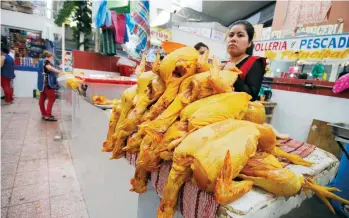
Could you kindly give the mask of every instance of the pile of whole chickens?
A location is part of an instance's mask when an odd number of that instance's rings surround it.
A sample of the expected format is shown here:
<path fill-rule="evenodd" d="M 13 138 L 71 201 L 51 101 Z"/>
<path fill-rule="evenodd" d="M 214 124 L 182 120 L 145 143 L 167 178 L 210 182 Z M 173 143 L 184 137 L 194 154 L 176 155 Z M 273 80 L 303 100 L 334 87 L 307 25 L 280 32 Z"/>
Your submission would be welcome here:
<path fill-rule="evenodd" d="M 112 153 L 111 159 L 123 158 L 125 152 L 134 153 L 139 153 L 134 178 L 131 179 L 132 191 L 139 193 L 146 193 L 146 185 L 149 172 L 156 171 L 163 160 L 173 160 L 172 166 L 167 183 L 163 189 L 161 202 L 158 208 L 158 217 L 173 217 L 180 188 L 187 181 L 191 179 L 202 190 L 214 193 L 216 201 L 220 204 L 227 204 L 243 196 L 255 185 L 276 195 L 287 196 L 295 195 L 301 190 L 307 191 L 312 190 L 321 198 L 330 209 L 335 212 L 326 198 L 333 198 L 349 205 L 349 202 L 333 194 L 338 189 L 319 186 L 312 179 L 297 175 L 288 169 L 275 157 L 282 157 L 296 164 L 308 166 L 312 164 L 297 155 L 289 154 L 279 148 L 277 139 L 285 137 L 279 134 L 269 125 L 265 123 L 265 110 L 262 104 L 255 102 L 250 102 L 251 96 L 242 92 L 234 92 L 232 87 L 240 72 L 236 67 L 228 70 L 220 70 L 217 61 L 213 58 L 213 65 L 208 64 L 208 52 L 201 56 L 193 47 L 185 47 L 176 50 L 169 54 L 160 62 L 159 53 L 151 71 L 145 72 L 145 58 L 136 69 L 138 78 L 137 84 L 124 91 L 120 101 L 115 102 L 110 120 L 109 129 L 106 140 L 103 145 L 103 151 Z"/>

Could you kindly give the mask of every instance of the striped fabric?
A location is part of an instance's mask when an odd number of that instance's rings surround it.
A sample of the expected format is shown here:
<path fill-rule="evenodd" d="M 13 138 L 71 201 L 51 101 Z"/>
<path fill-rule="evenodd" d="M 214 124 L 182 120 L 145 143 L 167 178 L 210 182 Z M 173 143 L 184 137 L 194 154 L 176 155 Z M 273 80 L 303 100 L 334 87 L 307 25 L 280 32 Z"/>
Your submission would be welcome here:
<path fill-rule="evenodd" d="M 215 200 L 213 194 L 200 190 L 193 182 L 189 181 L 184 185 L 180 191 L 179 196 L 179 202 L 177 206 L 177 210 L 186 218 L 215 218 L 219 206 Z M 288 139 L 280 141 L 282 149 L 288 153 L 297 154 L 304 158 L 311 154 L 315 150 L 316 146 L 314 145 L 302 142 L 292 139 Z M 151 185 L 154 187 L 158 195 L 161 197 L 163 188 L 167 182 L 168 177 L 171 167 L 172 162 L 166 161 L 163 162 L 158 171 L 151 173 L 150 180 Z M 138 158 L 138 154 L 130 154 L 126 153 L 126 158 L 131 165 L 135 166 Z"/>
<path fill-rule="evenodd" d="M 147 42 L 150 38 L 149 14 L 149 1 L 147 0 L 141 0 L 137 2 L 136 3 L 134 8 L 132 11 L 132 17 L 135 27 L 132 31 L 139 37 L 139 41 L 138 44 L 136 48 L 136 52 L 139 53 L 146 49 L 147 43 Z"/>

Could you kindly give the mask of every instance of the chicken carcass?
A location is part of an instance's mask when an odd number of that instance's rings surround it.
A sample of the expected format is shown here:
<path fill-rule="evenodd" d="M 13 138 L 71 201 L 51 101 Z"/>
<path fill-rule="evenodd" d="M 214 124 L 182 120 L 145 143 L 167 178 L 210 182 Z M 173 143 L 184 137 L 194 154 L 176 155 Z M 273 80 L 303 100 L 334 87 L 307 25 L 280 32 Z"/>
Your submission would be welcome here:
<path fill-rule="evenodd" d="M 130 110 L 133 108 L 134 104 L 134 99 L 137 93 L 137 85 L 135 85 L 123 91 L 121 98 L 121 111 L 120 116 L 118 122 L 116 126 L 116 130 L 114 132 L 113 139 L 112 137 L 113 142 L 112 144 L 111 142 L 109 147 L 104 147 L 102 150 L 102 151 L 107 152 L 109 152 L 113 150 L 114 146 L 114 142 L 117 136 L 117 129 L 119 129 L 122 124 L 122 123 L 127 116 Z"/>
<path fill-rule="evenodd" d="M 117 123 L 119 119 L 121 111 L 121 101 L 119 100 L 114 100 L 113 103 L 112 111 L 110 116 L 109 125 L 107 136 L 106 140 L 103 143 L 103 148 L 107 148 L 110 147 L 113 142 L 112 137 L 115 131 Z"/>
<path fill-rule="evenodd" d="M 248 94 L 242 92 L 240 93 L 225 93 L 211 96 L 200 100 L 188 105 L 181 113 L 181 121 L 177 122 L 172 128 L 170 127 L 162 139 L 159 143 L 154 143 L 148 134 L 142 141 L 134 178 L 130 180 L 132 186 L 131 190 L 140 193 L 146 192 L 146 185 L 147 171 L 152 171 L 156 169 L 160 161 L 161 152 L 165 152 L 161 156 L 169 156 L 173 150 L 184 138 L 188 134 L 198 129 L 213 123 L 228 119 L 242 119 L 248 107 L 248 103 L 251 98 Z"/>
<path fill-rule="evenodd" d="M 143 125 L 144 131 L 148 134 L 152 136 L 155 141 L 159 142 L 161 139 L 161 135 L 165 133 L 169 127 L 169 126 L 173 124 L 178 117 L 183 108 L 189 104 L 197 100 L 216 94 L 232 92 L 232 87 L 236 80 L 240 71 L 220 71 L 216 59 L 214 59 L 214 64 L 210 71 L 211 72 L 207 72 L 194 75 L 184 80 L 181 85 L 179 93 L 169 107 L 159 116 L 154 120 L 149 122 L 145 125 Z"/>
<path fill-rule="evenodd" d="M 314 191 L 317 196 L 326 204 L 333 213 L 335 213 L 334 209 L 328 201 L 327 198 L 331 198 L 339 201 L 345 204 L 349 204 L 349 201 L 339 197 L 331 192 L 336 191 L 340 191 L 339 189 L 333 188 L 324 187 L 317 184 L 313 179 L 309 178 L 305 178 L 301 175 L 297 175 L 293 172 L 283 167 L 276 157 L 270 154 L 262 152 L 264 153 L 258 153 L 248 161 L 246 165 L 240 173 L 239 177 L 247 181 L 252 181 L 253 185 L 257 186 L 274 194 L 278 196 L 291 196 L 296 194 L 302 189 L 306 192 L 310 190 Z"/>
<path fill-rule="evenodd" d="M 123 121 L 117 128 L 116 133 L 114 136 L 114 148 L 112 154 L 111 159 L 116 159 L 122 157 L 123 153 L 122 149 L 126 139 L 129 136 L 136 130 L 138 125 L 140 124 L 141 118 L 144 113 L 149 105 L 157 100 L 163 93 L 165 89 L 165 85 L 163 81 L 159 77 L 159 76 L 150 71 L 146 72 L 141 72 L 138 74 L 137 87 L 137 93 L 136 97 L 137 101 L 134 107 Z M 145 58 L 141 61 L 145 64 Z"/>
<path fill-rule="evenodd" d="M 197 64 L 199 56 L 199 54 L 194 48 L 190 47 L 185 47 L 177 50 L 173 52 L 168 55 L 160 63 L 154 63 L 153 69 L 158 71 L 154 72 L 159 75 L 161 79 L 165 82 L 166 88 L 165 92 L 163 94 L 154 105 L 150 108 L 149 112 L 142 117 L 142 121 L 149 121 L 154 119 L 164 111 L 174 99 L 177 94 L 179 90 L 179 86 L 184 79 L 196 73 Z M 154 66 L 159 65 L 158 67 Z M 159 61 L 159 59 L 156 60 Z"/>
<path fill-rule="evenodd" d="M 162 199 L 158 208 L 158 217 L 172 217 L 177 201 L 179 190 L 184 183 L 192 178 L 198 187 L 202 190 L 215 193 L 219 198 L 232 200 L 237 198 L 248 192 L 252 187 L 253 183 L 249 181 L 235 182 L 232 179 L 236 177 L 247 162 L 249 158 L 253 157 L 257 149 L 258 139 L 260 134 L 255 125 L 249 122 L 240 122 L 232 120 L 227 120 L 209 125 L 194 132 L 187 136 L 179 146 L 175 149 L 171 171 L 168 177 L 168 181 L 163 190 Z M 217 189 L 216 184 L 217 179 L 220 175 L 223 168 L 226 175 L 228 172 L 231 178 L 225 179 L 225 183 Z M 234 192 L 226 193 L 227 187 L 234 187 Z"/>

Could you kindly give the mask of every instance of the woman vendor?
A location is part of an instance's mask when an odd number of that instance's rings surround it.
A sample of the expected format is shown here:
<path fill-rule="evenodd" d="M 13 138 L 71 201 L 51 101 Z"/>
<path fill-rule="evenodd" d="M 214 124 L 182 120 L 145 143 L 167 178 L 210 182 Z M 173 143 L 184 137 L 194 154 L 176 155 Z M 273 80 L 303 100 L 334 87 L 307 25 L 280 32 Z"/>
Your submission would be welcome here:
<path fill-rule="evenodd" d="M 241 73 L 238 78 L 234 85 L 234 91 L 239 92 L 245 92 L 252 96 L 253 101 L 257 99 L 262 82 L 265 72 L 266 62 L 265 58 L 255 56 L 251 56 L 252 54 L 254 45 L 252 40 L 254 36 L 254 28 L 251 23 L 241 20 L 234 23 L 231 28 L 227 38 L 227 51 L 230 55 L 230 59 L 226 65 L 225 65 L 224 69 L 228 69 L 235 66 L 240 69 Z"/>

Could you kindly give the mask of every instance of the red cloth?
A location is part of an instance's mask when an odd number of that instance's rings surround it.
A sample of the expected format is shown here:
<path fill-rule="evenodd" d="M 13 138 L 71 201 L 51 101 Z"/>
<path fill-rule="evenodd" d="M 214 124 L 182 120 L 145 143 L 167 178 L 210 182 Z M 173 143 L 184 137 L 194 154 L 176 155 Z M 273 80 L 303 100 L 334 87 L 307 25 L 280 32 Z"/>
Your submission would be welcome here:
<path fill-rule="evenodd" d="M 215 218 L 219 205 L 215 200 L 213 193 L 209 193 L 201 190 L 193 183 L 189 180 L 181 189 L 179 195 L 179 204 L 177 205 L 177 209 L 184 217 L 189 218 Z M 280 141 L 281 145 L 281 149 L 285 150 L 286 152 L 299 155 L 303 158 L 307 157 L 310 154 L 315 150 L 316 146 L 298 141 L 293 139 L 288 139 Z M 158 171 L 151 173 L 150 181 L 152 185 L 155 189 L 160 197 L 162 196 L 162 192 L 163 188 L 167 182 L 168 177 L 171 167 L 172 162 L 166 161 L 160 167 Z M 126 158 L 131 165 L 135 166 L 137 161 L 138 154 L 126 154 Z"/>
<path fill-rule="evenodd" d="M 2 75 L 1 76 L 1 87 L 3 88 L 5 97 L 5 101 L 9 103 L 13 101 L 13 88 L 11 86 L 11 80 L 13 80 Z"/>
<path fill-rule="evenodd" d="M 263 60 L 264 66 L 264 67 L 266 66 L 266 62 L 265 58 L 264 58 L 257 56 L 251 56 L 249 57 L 248 57 L 247 61 L 244 63 L 243 64 L 239 69 L 242 73 L 238 76 L 243 80 L 245 80 L 246 77 L 250 69 L 255 62 L 255 61 L 259 59 Z M 231 61 L 226 62 L 228 63 Z"/>
<path fill-rule="evenodd" d="M 55 90 L 47 87 L 45 87 L 43 91 L 40 93 L 39 104 L 41 113 L 43 117 L 50 117 L 52 114 L 52 108 L 56 99 Z M 47 98 L 48 100 L 48 101 L 46 109 L 45 108 L 45 102 Z"/>
<path fill-rule="evenodd" d="M 115 35 L 115 42 L 119 44 L 123 44 L 124 43 L 124 39 L 126 28 L 126 18 L 124 14 L 118 14 L 114 11 L 111 11 L 111 15 L 113 26 L 114 31 Z"/>

